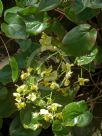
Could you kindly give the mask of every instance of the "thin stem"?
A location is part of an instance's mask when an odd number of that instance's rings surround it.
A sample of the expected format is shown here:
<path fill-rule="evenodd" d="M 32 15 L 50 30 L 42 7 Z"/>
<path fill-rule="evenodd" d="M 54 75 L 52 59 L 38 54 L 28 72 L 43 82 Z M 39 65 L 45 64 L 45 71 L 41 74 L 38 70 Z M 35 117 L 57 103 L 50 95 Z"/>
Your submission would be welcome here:
<path fill-rule="evenodd" d="M 5 47 L 9 60 L 10 60 L 10 55 L 6 45 L 4 41 L 0 35 L 0 38 L 2 42 L 4 47 Z"/>
<path fill-rule="evenodd" d="M 98 96 L 95 98 L 87 101 L 87 103 L 93 102 L 101 98 L 102 98 L 102 95 L 101 95 L 99 96 Z"/>

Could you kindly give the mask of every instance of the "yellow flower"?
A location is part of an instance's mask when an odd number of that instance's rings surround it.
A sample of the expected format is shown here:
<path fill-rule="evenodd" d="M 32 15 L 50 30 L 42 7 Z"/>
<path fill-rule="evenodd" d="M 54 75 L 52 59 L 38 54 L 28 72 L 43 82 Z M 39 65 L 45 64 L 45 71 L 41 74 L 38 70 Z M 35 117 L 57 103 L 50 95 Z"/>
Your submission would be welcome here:
<path fill-rule="evenodd" d="M 64 95 L 62 96 L 66 96 L 64 97 L 68 96 L 68 88 L 59 88 L 57 91 L 62 93 Z"/>
<path fill-rule="evenodd" d="M 32 86 L 31 84 L 31 90 L 33 90 L 37 91 L 38 90 L 38 86 L 33 84 Z"/>
<path fill-rule="evenodd" d="M 67 63 L 66 62 L 66 67 L 67 71 L 71 71 L 71 66 L 72 68 L 73 64 Z"/>
<path fill-rule="evenodd" d="M 58 108 L 58 107 L 62 107 L 63 106 L 57 103 L 53 103 L 47 107 L 49 111 L 50 110 L 52 112 L 56 112 Z"/>
<path fill-rule="evenodd" d="M 55 89 L 59 88 L 59 84 L 55 83 L 57 82 L 52 82 L 50 86 L 51 89 Z"/>
<path fill-rule="evenodd" d="M 64 86 L 68 86 L 70 83 L 71 82 L 67 79 L 65 79 L 64 84 Z"/>
<path fill-rule="evenodd" d="M 49 75 L 47 74 L 48 75 L 45 74 L 44 80 L 47 81 L 55 81 L 57 78 L 57 71 L 55 70 L 49 73 Z"/>
<path fill-rule="evenodd" d="M 60 113 L 56 113 L 55 116 L 56 118 L 60 120 L 63 119 L 62 112 L 58 112 Z"/>
<path fill-rule="evenodd" d="M 44 109 L 41 109 L 40 112 L 41 115 L 43 115 L 46 114 L 44 115 L 49 114 L 48 110 Z"/>
<path fill-rule="evenodd" d="M 88 82 L 90 80 L 88 79 L 78 77 L 78 81 L 80 86 L 86 85 L 85 84 L 85 82 Z"/>
<path fill-rule="evenodd" d="M 13 93 L 13 96 L 18 97 L 22 96 L 19 94 L 21 93 Z"/>
<path fill-rule="evenodd" d="M 69 72 L 66 72 L 65 78 L 69 79 L 71 76 L 73 72 L 71 71 L 67 71 Z"/>
<path fill-rule="evenodd" d="M 29 67 L 28 66 L 27 72 L 30 73 L 32 72 L 33 68 Z"/>
<path fill-rule="evenodd" d="M 43 32 L 40 40 L 39 41 L 42 46 L 51 46 L 52 37 L 51 37 L 47 35 Z"/>
<path fill-rule="evenodd" d="M 26 103 L 22 102 L 20 103 L 15 103 L 18 109 L 20 110 L 25 108 L 26 107 Z"/>
<path fill-rule="evenodd" d="M 35 94 L 34 93 L 30 93 L 32 94 L 29 94 L 26 98 L 31 101 L 34 102 L 37 98 Z"/>
<path fill-rule="evenodd" d="M 27 91 L 28 87 L 28 86 L 24 84 L 20 86 L 15 90 L 19 93 L 23 93 L 23 92 Z"/>
<path fill-rule="evenodd" d="M 23 80 L 27 79 L 30 75 L 30 73 L 26 73 L 22 72 L 21 76 L 21 80 Z"/>
<path fill-rule="evenodd" d="M 50 122 L 53 118 L 52 114 L 46 114 L 45 116 L 44 114 L 44 119 L 46 122 Z"/>
<path fill-rule="evenodd" d="M 44 70 L 41 74 L 41 77 L 47 76 L 45 77 L 50 76 L 52 69 L 51 65 L 49 68 Z"/>
<path fill-rule="evenodd" d="M 62 63 L 62 71 L 71 71 L 71 67 L 75 64 L 66 63 Z"/>
<path fill-rule="evenodd" d="M 43 115 L 44 120 L 48 122 L 53 119 L 53 117 L 51 113 L 49 113 L 49 111 L 45 109 L 41 109 L 39 114 L 42 115 Z"/>
<path fill-rule="evenodd" d="M 51 113 L 49 113 L 49 111 L 45 109 L 41 109 L 39 114 L 42 115 L 43 115 L 44 120 L 48 122 L 53 119 L 53 117 Z"/>

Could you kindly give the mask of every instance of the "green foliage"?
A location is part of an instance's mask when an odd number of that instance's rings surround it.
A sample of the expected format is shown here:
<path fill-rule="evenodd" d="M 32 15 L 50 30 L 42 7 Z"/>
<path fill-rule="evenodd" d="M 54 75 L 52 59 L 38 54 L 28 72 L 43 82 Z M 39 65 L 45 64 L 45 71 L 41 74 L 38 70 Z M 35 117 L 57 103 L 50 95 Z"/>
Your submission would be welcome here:
<path fill-rule="evenodd" d="M 92 115 L 91 111 L 89 111 L 87 103 L 83 100 L 76 101 L 76 96 L 81 87 L 88 83 L 88 77 L 84 78 L 84 74 L 83 69 L 91 70 L 93 65 L 95 71 L 96 65 L 102 63 L 102 52 L 101 43 L 99 27 L 102 22 L 96 23 L 101 11 L 102 6 L 102 2 L 99 0 L 49 0 L 15 0 L 15 4 L 12 0 L 10 8 L 5 8 L 5 2 L 0 0 L 0 16 L 2 20 L 0 23 L 1 26 L 0 37 L 1 44 L 2 48 L 6 49 L 9 59 L 9 64 L 5 65 L 2 68 L 0 65 L 0 129 L 2 126 L 3 118 L 13 118 L 9 131 L 10 131 L 10 136 L 38 136 L 41 132 L 42 129 L 46 129 L 52 126 L 52 130 L 55 136 L 68 136 L 72 127 L 76 126 L 80 127 L 84 127 L 90 123 L 92 119 Z M 12 48 L 11 41 L 13 41 L 15 45 L 14 46 L 15 49 L 13 53 L 9 50 Z M 76 70 L 76 66 L 80 70 L 78 71 Z"/>
<path fill-rule="evenodd" d="M 24 1 L 20 0 L 14 0 L 16 1 L 16 5 L 21 7 L 32 6 L 37 3 L 38 0 L 22 0 Z"/>
<path fill-rule="evenodd" d="M 76 59 L 77 63 L 79 66 L 88 64 L 92 62 L 96 57 L 98 52 L 97 48 L 93 49 L 90 53 L 90 54 L 84 56 L 78 57 Z"/>
<path fill-rule="evenodd" d="M 42 130 L 39 130 L 35 131 L 35 132 L 28 129 L 24 129 L 21 124 L 19 117 L 18 115 L 12 122 L 10 128 L 9 132 L 10 130 L 10 136 L 29 136 L 27 135 L 32 136 L 38 136 L 41 131 Z"/>
<path fill-rule="evenodd" d="M 6 23 L 3 23 L 1 26 L 2 31 L 9 37 L 11 38 L 18 39 L 25 39 L 27 37 L 26 32 L 26 26 L 24 22 L 20 16 L 13 13 L 8 13 L 5 17 L 5 19 Z"/>
<path fill-rule="evenodd" d="M 70 131 L 70 129 L 69 128 L 64 126 L 62 122 L 63 121 L 56 120 L 54 122 L 53 120 L 52 129 L 53 131 L 56 136 L 67 136 Z"/>
<path fill-rule="evenodd" d="M 19 45 L 22 51 L 24 52 L 28 50 L 31 46 L 32 42 L 31 43 L 31 39 L 20 40 L 20 39 L 16 41 Z"/>
<path fill-rule="evenodd" d="M 16 108 L 14 104 L 14 99 L 12 95 L 12 92 L 7 93 L 9 94 L 5 94 L 5 98 L 4 99 L 0 99 L 0 117 L 4 118 L 8 117 L 17 110 L 16 109 Z"/>
<path fill-rule="evenodd" d="M 12 72 L 12 79 L 14 83 L 17 79 L 18 77 L 18 65 L 16 60 L 13 56 L 11 59 L 10 57 L 10 64 Z"/>
<path fill-rule="evenodd" d="M 0 89 L 0 100 L 5 100 L 3 99 L 7 98 L 8 91 L 6 87 L 4 87 Z"/>
<path fill-rule="evenodd" d="M 26 29 L 27 33 L 36 35 L 40 33 L 45 30 L 48 26 L 47 19 L 48 21 L 48 18 L 46 14 L 39 14 L 35 15 L 35 17 L 30 19 L 31 18 L 25 19 Z"/>
<path fill-rule="evenodd" d="M 97 35 L 97 31 L 93 28 L 91 28 L 91 26 L 87 24 L 82 24 L 74 28 L 65 35 L 63 41 L 62 41 L 64 45 L 63 44 L 62 48 L 66 53 L 68 55 L 77 56 L 81 56 L 87 54 L 93 47 L 95 43 Z M 75 51 L 78 50 L 78 52 Z"/>
<path fill-rule="evenodd" d="M 84 9 L 81 13 L 77 14 L 76 13 L 75 8 L 69 4 L 68 7 L 67 7 L 63 10 L 65 10 L 65 15 L 68 19 L 77 24 L 81 23 L 90 19 L 96 16 L 97 14 L 98 16 L 99 11 L 100 10 L 88 8 Z"/>
<path fill-rule="evenodd" d="M 42 11 L 47 11 L 51 10 L 55 8 L 60 4 L 60 0 L 41 0 L 40 4 L 39 5 L 39 10 Z"/>
<path fill-rule="evenodd" d="M 88 110 L 88 109 L 87 105 L 85 101 L 81 101 L 77 102 L 73 102 L 65 106 L 65 107 L 62 112 L 64 122 L 65 126 L 72 126 L 76 125 L 80 127 L 82 127 L 88 125 L 92 119 L 92 115 Z"/>
<path fill-rule="evenodd" d="M 6 84 L 12 81 L 11 78 L 11 71 L 10 66 L 6 66 L 1 70 L 0 71 L 0 83 L 5 84 Z"/>
<path fill-rule="evenodd" d="M 2 16 L 3 6 L 2 1 L 0 0 L 0 18 Z"/>
<path fill-rule="evenodd" d="M 36 113 L 34 113 L 30 110 L 32 109 L 26 109 L 24 110 L 23 110 L 20 112 L 20 116 L 21 122 L 25 129 L 30 129 L 34 131 L 38 130 L 36 129 L 39 128 L 39 132 L 41 130 L 41 126 L 40 125 L 39 120 L 41 120 L 38 114 Z"/>

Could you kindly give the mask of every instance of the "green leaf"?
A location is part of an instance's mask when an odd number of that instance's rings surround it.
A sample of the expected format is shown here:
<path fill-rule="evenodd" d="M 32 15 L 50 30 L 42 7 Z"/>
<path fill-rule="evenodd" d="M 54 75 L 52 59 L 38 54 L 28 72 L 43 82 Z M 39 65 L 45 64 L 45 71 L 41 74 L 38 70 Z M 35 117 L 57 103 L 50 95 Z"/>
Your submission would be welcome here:
<path fill-rule="evenodd" d="M 97 35 L 97 33 L 96 29 L 92 28 L 91 27 L 89 24 L 82 24 L 78 26 L 77 26 L 68 32 L 64 37 L 62 43 L 64 44 L 61 47 L 61 48 L 67 55 L 78 56 L 82 56 L 88 53 L 89 53 L 89 52 L 93 47 L 95 44 L 96 39 Z"/>
<path fill-rule="evenodd" d="M 97 15 L 98 15 L 99 11 L 99 10 L 89 8 L 85 8 L 81 13 L 77 14 L 76 13 L 75 9 L 73 9 L 75 8 L 70 5 L 68 5 L 65 9 L 65 14 L 68 19 L 73 22 L 77 24 L 81 23 L 90 19 Z"/>
<path fill-rule="evenodd" d="M 11 136 L 39 136 L 39 135 L 41 131 L 41 129 L 39 129 L 35 131 L 30 130 L 28 129 L 24 129 L 22 125 L 21 124 L 19 117 L 16 117 L 12 122 L 10 126 L 10 131 L 9 129 L 10 135 Z"/>
<path fill-rule="evenodd" d="M 46 23 L 41 22 L 37 21 L 33 21 L 35 20 L 27 22 L 26 23 L 27 31 L 29 34 L 33 34 L 36 35 L 40 33 L 48 27 L 48 24 Z"/>
<path fill-rule="evenodd" d="M 19 45 L 23 52 L 27 51 L 31 46 L 31 43 L 32 45 L 31 39 L 28 39 L 24 40 L 16 40 L 16 41 Z"/>
<path fill-rule="evenodd" d="M 22 16 L 29 15 L 37 13 L 37 10 L 38 8 L 34 6 L 30 6 L 30 7 L 23 8 L 20 12 L 19 10 L 19 14 L 24 15 Z"/>
<path fill-rule="evenodd" d="M 65 96 L 64 96 L 60 93 L 56 93 L 54 94 L 54 98 L 52 98 L 56 101 L 55 102 L 60 104 L 64 106 L 69 103 L 73 101 L 77 92 L 77 89 L 75 88 L 71 89 L 73 88 L 68 89 L 70 88 L 63 88 L 63 90 L 64 90 L 69 94 Z"/>
<path fill-rule="evenodd" d="M 59 120 L 54 120 L 52 126 L 53 133 L 57 136 L 68 136 L 69 130 L 69 128 L 64 126 L 63 127 L 63 122 Z"/>
<path fill-rule="evenodd" d="M 94 60 L 97 55 L 98 51 L 96 47 L 95 49 L 92 50 L 90 54 L 80 57 L 78 57 L 76 58 L 77 64 L 77 65 L 82 66 L 80 65 L 85 65 L 90 63 Z"/>
<path fill-rule="evenodd" d="M 40 4 L 39 5 L 39 10 L 42 11 L 47 11 L 51 10 L 55 8 L 60 4 L 60 0 L 41 0 Z"/>
<path fill-rule="evenodd" d="M 84 127 L 88 125 L 92 120 L 92 116 L 93 118 L 92 113 L 89 112 L 91 111 L 86 111 L 85 113 L 78 116 L 78 118 L 77 116 L 75 120 L 77 120 L 77 126 L 80 127 Z"/>
<path fill-rule="evenodd" d="M 41 120 L 41 119 L 38 113 L 35 112 L 34 114 L 31 110 L 32 109 L 25 109 L 20 112 L 20 116 L 21 122 L 24 128 L 26 129 L 30 129 L 34 131 L 35 131 L 39 128 L 40 128 L 39 125 L 40 125 L 39 120 Z M 38 128 L 37 127 L 38 125 Z"/>
<path fill-rule="evenodd" d="M 38 2 L 38 0 L 22 0 L 24 1 L 20 0 L 14 0 L 16 1 L 16 5 L 21 7 L 32 6 Z"/>
<path fill-rule="evenodd" d="M 100 45 L 98 48 L 98 52 L 96 56 L 95 61 L 96 65 L 98 65 L 102 63 L 102 49 Z"/>
<path fill-rule="evenodd" d="M 20 113 L 20 118 L 22 125 L 29 124 L 30 120 L 31 122 L 32 114 L 31 109 L 27 110 L 29 109 L 23 109 L 25 110 L 21 110 Z"/>
<path fill-rule="evenodd" d="M 90 0 L 90 2 L 88 6 L 91 8 L 96 9 L 102 8 L 102 1 L 100 0 Z"/>
<path fill-rule="evenodd" d="M 15 13 L 15 14 L 23 10 L 24 9 L 16 6 L 11 8 L 10 8 L 5 11 L 4 14 L 4 18 L 6 18 L 7 14 L 12 13 L 12 14 Z"/>
<path fill-rule="evenodd" d="M 21 51 L 15 54 L 15 58 L 16 58 L 17 62 L 18 63 L 19 69 L 22 69 L 23 68 L 23 69 L 29 67 L 30 65 L 29 64 L 31 64 L 32 61 L 30 61 L 30 58 L 31 60 L 35 57 L 31 57 L 34 51 L 35 52 L 36 49 L 40 48 L 40 44 L 37 43 L 34 43 L 33 41 L 31 45 L 31 48 L 30 47 L 24 52 Z M 28 58 L 28 60 L 26 60 Z M 27 46 L 28 47 L 28 45 Z M 19 44 L 20 44 L 20 43 Z M 30 57 L 31 57 L 31 58 Z M 31 58 L 32 58 L 32 59 Z"/>
<path fill-rule="evenodd" d="M 63 119 L 65 126 L 73 126 L 77 125 L 78 126 L 83 127 L 87 125 L 91 122 L 92 118 L 92 114 L 88 111 L 88 107 L 85 101 L 81 101 L 77 102 L 73 102 L 65 106 L 62 112 L 63 118 Z"/>
<path fill-rule="evenodd" d="M 48 22 L 49 18 L 47 14 L 45 13 L 42 13 L 34 15 L 31 19 L 31 17 L 27 17 L 27 19 L 25 16 L 24 20 L 26 25 L 26 29 L 27 33 L 33 35 L 31 34 L 36 35 L 40 33 L 46 29 L 47 27 L 48 29 L 49 23 Z"/>
<path fill-rule="evenodd" d="M 89 0 L 75 0 L 77 1 L 74 1 L 71 3 L 73 7 L 74 5 L 75 12 L 78 14 L 84 10 L 87 6 L 88 4 L 89 6 Z"/>
<path fill-rule="evenodd" d="M 99 14 L 99 10 L 95 9 L 87 8 L 84 10 L 82 10 L 84 11 L 77 15 L 77 16 L 81 23 L 81 21 L 86 21 L 91 19 Z"/>
<path fill-rule="evenodd" d="M 0 1 L 0 18 L 2 15 L 3 9 L 3 5 L 1 0 Z"/>
<path fill-rule="evenodd" d="M 0 100 L 5 100 L 3 99 L 7 98 L 8 91 L 6 87 L 2 87 L 4 88 L 0 88 Z"/>
<path fill-rule="evenodd" d="M 50 29 L 50 31 L 54 32 L 56 35 L 62 39 L 66 32 L 66 31 L 61 23 L 56 19 L 54 19 L 52 24 L 51 25 L 49 29 Z M 55 40 L 55 39 L 54 38 L 54 40 Z"/>
<path fill-rule="evenodd" d="M 11 78 L 11 70 L 9 65 L 5 66 L 1 71 L 0 69 L 0 81 L 2 84 L 6 84 L 12 81 Z"/>
<path fill-rule="evenodd" d="M 77 14 L 78 14 L 84 10 L 85 8 L 89 7 L 93 9 L 97 9 L 102 8 L 102 1 L 100 0 L 75 0 L 77 1 L 73 1 L 72 0 L 71 5 L 75 10 Z"/>
<path fill-rule="evenodd" d="M 7 118 L 8 117 L 16 111 L 16 107 L 14 103 L 15 103 L 14 100 L 14 99 L 10 91 L 9 92 L 7 96 L 4 100 L 0 100 L 0 118 Z"/>
<path fill-rule="evenodd" d="M 8 13 L 7 15 L 6 13 L 5 19 L 6 23 L 2 23 L 1 26 L 2 31 L 7 35 L 5 36 L 11 37 L 9 38 L 20 39 L 25 39 L 27 37 L 26 32 L 26 26 L 24 22 L 20 16 L 14 13 Z"/>
<path fill-rule="evenodd" d="M 14 83 L 18 78 L 18 65 L 16 60 L 13 56 L 11 59 L 10 57 L 10 64 L 12 72 L 12 79 Z"/>

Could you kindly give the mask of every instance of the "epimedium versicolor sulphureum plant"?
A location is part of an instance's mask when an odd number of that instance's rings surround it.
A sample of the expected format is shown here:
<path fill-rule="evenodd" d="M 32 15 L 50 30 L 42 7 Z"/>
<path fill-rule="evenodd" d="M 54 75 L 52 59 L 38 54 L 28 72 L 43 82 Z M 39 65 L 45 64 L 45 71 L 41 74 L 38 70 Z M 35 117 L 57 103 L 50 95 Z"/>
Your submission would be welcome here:
<path fill-rule="evenodd" d="M 79 90 L 80 86 L 84 85 L 88 80 L 79 75 L 75 80 L 75 78 L 73 79 L 74 74 L 72 68 L 74 64 L 69 63 L 67 58 L 63 56 L 62 51 L 56 47 L 52 44 L 52 37 L 48 36 L 44 33 L 43 33 L 40 40 L 41 48 L 34 54 L 32 62 L 32 67 L 29 67 L 25 73 L 23 70 L 21 76 L 22 84 L 16 88 L 16 93 L 13 93 L 16 103 L 15 103 L 17 107 L 20 111 L 21 121 L 24 127 L 36 130 L 40 128 L 48 128 L 52 123 L 52 128 L 56 136 L 57 135 L 68 135 L 68 133 L 69 129 L 66 127 L 70 127 L 75 125 L 80 126 L 80 127 L 85 126 L 90 122 L 92 118 L 92 114 L 88 111 L 86 102 L 85 101 L 75 102 L 71 103 L 77 91 Z M 75 108 L 79 107 L 77 112 L 73 107 L 75 103 Z M 60 125 L 61 128 L 55 128 L 56 125 Z M 80 108 L 81 104 L 84 109 Z M 26 116 L 29 116 L 28 120 L 27 120 Z M 72 82 L 71 80 L 72 77 Z"/>
<path fill-rule="evenodd" d="M 0 16 L 5 18 L 4 19 L 1 24 L 1 34 L 0 38 L 2 43 L 6 49 L 8 54 L 9 58 L 10 65 L 3 67 L 0 71 L 0 127 L 2 127 L 3 118 L 11 117 L 12 114 L 16 115 L 10 126 L 10 136 L 28 136 L 36 136 L 40 134 L 42 128 L 46 129 L 52 125 L 52 129 L 55 136 L 67 136 L 73 126 L 83 127 L 89 124 L 92 119 L 92 115 L 88 108 L 87 103 L 83 100 L 75 102 L 75 97 L 81 86 L 83 86 L 89 82 L 88 78 L 83 76 L 83 68 L 89 71 L 94 70 L 90 67 L 94 67 L 95 70 L 95 64 L 101 62 L 101 48 L 97 45 L 101 43 L 97 41 L 97 33 L 99 29 L 100 23 L 97 25 L 93 22 L 92 18 L 95 18 L 101 13 L 102 3 L 100 0 L 83 0 L 78 0 L 74 1 L 70 0 L 20 0 L 11 1 L 13 6 L 6 9 L 3 6 L 4 3 L 0 0 Z M 15 54 L 11 57 L 4 41 L 3 40 L 4 35 L 10 39 L 15 41 L 15 43 L 19 45 L 19 48 Z M 13 79 L 14 89 L 12 89 L 8 86 L 10 85 Z M 75 67 L 81 70 L 76 73 Z"/>

